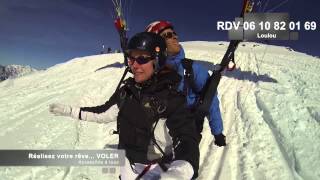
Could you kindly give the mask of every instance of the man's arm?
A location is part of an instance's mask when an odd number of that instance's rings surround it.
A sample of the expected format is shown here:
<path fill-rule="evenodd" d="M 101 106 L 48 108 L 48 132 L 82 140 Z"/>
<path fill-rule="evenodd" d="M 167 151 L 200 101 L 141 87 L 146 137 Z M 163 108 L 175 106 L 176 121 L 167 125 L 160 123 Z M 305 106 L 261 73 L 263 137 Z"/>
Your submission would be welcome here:
<path fill-rule="evenodd" d="M 212 97 L 212 102 L 209 111 L 209 115 L 208 120 L 209 118 L 209 124 L 211 131 L 212 134 L 215 135 L 221 134 L 223 130 L 223 124 L 220 110 L 219 101 L 217 94 L 216 95 Z M 194 79 L 197 89 L 201 89 L 200 90 L 205 86 L 206 82 L 209 77 L 209 75 L 206 69 L 202 66 L 200 64 L 194 63 L 193 65 L 194 75 Z"/>
<path fill-rule="evenodd" d="M 226 144 L 225 141 L 225 136 L 222 134 L 223 130 L 223 123 L 220 108 L 219 100 L 217 95 L 218 93 L 212 97 L 212 102 L 209 111 L 209 117 L 208 115 L 209 124 L 211 131 L 215 138 L 215 144 L 219 146 L 223 146 Z M 206 69 L 202 66 L 200 64 L 194 63 L 193 70 L 194 68 L 194 80 L 197 88 L 201 90 L 205 85 L 207 80 L 209 77 L 209 75 Z"/>
<path fill-rule="evenodd" d="M 218 135 L 222 133 L 223 129 L 223 124 L 220 109 L 219 104 L 219 100 L 216 94 L 213 98 L 212 103 L 210 107 L 208 119 L 209 119 L 209 124 L 211 131 L 212 135 Z"/>

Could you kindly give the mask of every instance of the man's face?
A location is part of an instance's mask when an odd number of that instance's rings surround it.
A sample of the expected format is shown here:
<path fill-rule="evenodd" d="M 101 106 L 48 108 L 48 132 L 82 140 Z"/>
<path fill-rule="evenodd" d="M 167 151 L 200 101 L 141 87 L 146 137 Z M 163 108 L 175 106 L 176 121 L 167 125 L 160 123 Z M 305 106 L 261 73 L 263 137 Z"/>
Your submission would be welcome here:
<path fill-rule="evenodd" d="M 154 59 L 149 56 L 151 55 L 147 52 L 139 50 L 134 50 L 132 51 L 131 51 L 129 56 L 128 59 L 128 64 L 134 76 L 135 81 L 138 83 L 142 83 L 147 80 L 150 79 L 154 72 Z"/>
<path fill-rule="evenodd" d="M 173 56 L 178 54 L 180 50 L 180 46 L 179 44 L 178 37 L 173 30 L 169 28 L 170 29 L 165 29 L 164 31 L 160 33 L 160 36 L 164 37 L 166 41 L 167 51 L 167 52 L 169 56 Z"/>

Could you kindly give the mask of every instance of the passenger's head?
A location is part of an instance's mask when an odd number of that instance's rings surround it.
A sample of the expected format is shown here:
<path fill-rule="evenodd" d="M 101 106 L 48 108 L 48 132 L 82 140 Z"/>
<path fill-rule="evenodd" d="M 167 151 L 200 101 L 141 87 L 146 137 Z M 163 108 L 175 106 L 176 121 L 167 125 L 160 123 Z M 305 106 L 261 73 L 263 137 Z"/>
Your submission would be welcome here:
<path fill-rule="evenodd" d="M 157 34 L 161 36 L 165 39 L 167 47 L 167 51 L 168 55 L 173 56 L 179 53 L 181 46 L 180 48 L 178 37 L 175 31 L 173 26 L 170 22 L 161 20 L 162 21 L 156 21 L 151 23 L 146 27 L 145 31 L 147 32 L 151 32 Z"/>
<path fill-rule="evenodd" d="M 157 73 L 165 65 L 166 57 L 166 44 L 164 39 L 160 36 L 153 33 L 146 32 L 142 32 L 135 35 L 129 40 L 126 53 L 127 53 L 127 58 L 128 64 L 134 76 L 135 82 L 142 83 L 150 79 L 154 73 Z"/>

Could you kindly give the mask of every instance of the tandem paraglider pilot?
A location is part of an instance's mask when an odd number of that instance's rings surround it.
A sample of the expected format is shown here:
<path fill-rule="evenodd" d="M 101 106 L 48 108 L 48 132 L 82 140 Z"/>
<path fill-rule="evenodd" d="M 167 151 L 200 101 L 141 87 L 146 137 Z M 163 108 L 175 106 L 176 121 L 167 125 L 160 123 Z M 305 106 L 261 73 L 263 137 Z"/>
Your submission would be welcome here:
<path fill-rule="evenodd" d="M 117 118 L 117 132 L 119 136 L 118 148 L 126 151 L 126 166 L 120 167 L 121 179 L 186 179 L 196 178 L 199 166 L 199 149 L 198 144 L 200 136 L 197 132 L 193 115 L 188 108 L 186 99 L 182 93 L 177 91 L 181 78 L 177 72 L 171 69 L 166 66 L 166 45 L 165 41 L 161 36 L 148 32 L 143 32 L 137 34 L 130 39 L 128 44 L 127 61 L 133 76 L 125 80 L 122 85 L 110 98 L 105 104 L 94 107 L 76 107 L 60 104 L 51 104 L 49 108 L 50 112 L 56 115 L 69 116 L 76 119 L 90 121 L 101 121 L 99 115 L 108 110 L 112 105 L 117 104 L 119 110 Z"/>
<path fill-rule="evenodd" d="M 205 108 L 206 112 L 205 113 L 201 110 L 199 108 L 201 105 L 200 101 L 208 91 L 206 86 L 210 76 L 207 69 L 200 64 L 197 60 L 192 60 L 185 57 L 184 48 L 180 45 L 177 33 L 174 30 L 173 24 L 168 21 L 162 20 L 150 23 L 146 28 L 145 31 L 154 33 L 159 35 L 166 39 L 167 50 L 168 56 L 166 62 L 166 64 L 176 70 L 180 75 L 183 78 L 178 87 L 179 91 L 185 94 L 187 101 L 189 109 L 195 114 L 197 130 L 201 138 L 201 133 L 203 129 L 204 118 L 207 117 L 211 131 L 211 132 L 215 139 L 214 143 L 219 147 L 226 146 L 226 139 L 223 133 L 223 122 L 219 105 L 220 104 L 217 93 L 213 94 L 212 93 L 212 97 L 208 97 L 211 101 L 208 107 Z"/>

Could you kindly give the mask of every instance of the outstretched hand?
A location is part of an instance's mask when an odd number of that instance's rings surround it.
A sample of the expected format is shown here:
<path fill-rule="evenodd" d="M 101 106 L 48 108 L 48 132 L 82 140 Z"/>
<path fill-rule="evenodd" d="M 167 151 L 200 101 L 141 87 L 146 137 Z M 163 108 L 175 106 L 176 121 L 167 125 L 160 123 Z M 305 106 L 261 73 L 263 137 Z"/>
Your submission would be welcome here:
<path fill-rule="evenodd" d="M 54 104 L 50 104 L 49 107 L 49 111 L 53 114 L 57 116 L 71 116 L 72 109 L 71 106 L 60 104 L 52 103 Z"/>

